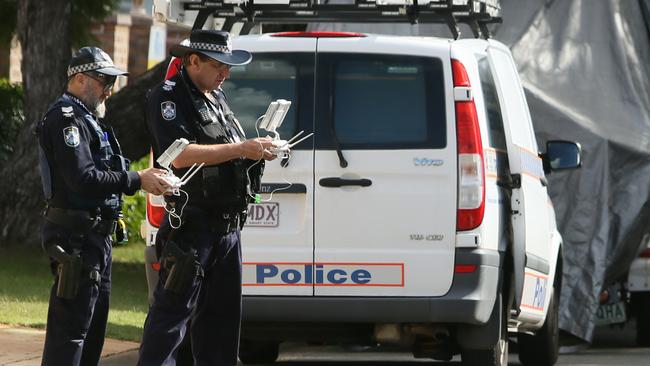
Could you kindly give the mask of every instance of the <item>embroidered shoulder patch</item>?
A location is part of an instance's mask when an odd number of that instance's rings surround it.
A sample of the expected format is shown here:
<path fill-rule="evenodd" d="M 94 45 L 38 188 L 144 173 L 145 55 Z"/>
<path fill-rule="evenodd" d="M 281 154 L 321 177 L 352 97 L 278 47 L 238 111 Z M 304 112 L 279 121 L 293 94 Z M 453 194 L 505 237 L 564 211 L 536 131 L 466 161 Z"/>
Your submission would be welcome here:
<path fill-rule="evenodd" d="M 73 126 L 70 126 L 63 129 L 64 140 L 67 146 L 71 147 L 75 147 L 79 146 L 80 142 L 80 137 L 78 128 Z"/>
<path fill-rule="evenodd" d="M 176 82 L 169 80 L 165 80 L 163 87 L 164 90 L 166 91 L 170 91 L 172 90 L 176 83 Z"/>
<path fill-rule="evenodd" d="M 173 120 L 176 116 L 176 110 L 175 103 L 170 101 L 166 101 L 161 103 L 161 111 L 162 117 L 166 120 Z"/>
<path fill-rule="evenodd" d="M 71 106 L 62 106 L 61 109 L 63 116 L 63 117 L 70 118 L 74 117 L 73 107 Z"/>

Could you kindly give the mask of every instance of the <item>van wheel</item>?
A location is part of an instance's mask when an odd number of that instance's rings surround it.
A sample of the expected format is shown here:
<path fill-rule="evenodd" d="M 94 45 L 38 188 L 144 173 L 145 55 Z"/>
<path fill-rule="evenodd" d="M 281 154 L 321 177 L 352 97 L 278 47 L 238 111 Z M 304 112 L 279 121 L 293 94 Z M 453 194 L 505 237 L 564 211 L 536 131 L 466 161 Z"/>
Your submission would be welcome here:
<path fill-rule="evenodd" d="M 500 319 L 500 324 L 499 339 L 493 347 L 492 349 L 482 350 L 462 350 L 461 353 L 462 364 L 468 366 L 508 366 L 508 328 L 509 306 L 507 307 L 503 305 L 503 296 L 500 292 L 497 299 L 498 304 L 498 308 Z"/>
<path fill-rule="evenodd" d="M 638 346 L 643 347 L 650 347 L 650 314 L 647 309 L 650 309 L 650 292 L 636 292 L 632 294 L 632 301 L 635 305 L 636 311 L 636 341 Z"/>
<path fill-rule="evenodd" d="M 524 366 L 551 366 L 555 364 L 558 358 L 559 342 L 558 308 L 559 302 L 559 289 L 554 287 L 550 301 L 548 311 L 544 325 L 537 331 L 535 335 L 522 334 L 518 334 L 518 339 L 519 359 Z"/>
<path fill-rule="evenodd" d="M 277 360 L 279 353 L 279 343 L 271 341 L 258 341 L 242 340 L 240 345 L 239 354 L 239 358 L 243 364 L 251 364 L 272 363 Z"/>

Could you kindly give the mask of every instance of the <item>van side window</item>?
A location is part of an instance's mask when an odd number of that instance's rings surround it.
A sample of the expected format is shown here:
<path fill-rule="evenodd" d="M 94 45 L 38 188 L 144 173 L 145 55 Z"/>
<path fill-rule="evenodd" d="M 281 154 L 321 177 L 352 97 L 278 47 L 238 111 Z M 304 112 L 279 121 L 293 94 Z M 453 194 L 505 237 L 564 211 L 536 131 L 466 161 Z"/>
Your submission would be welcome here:
<path fill-rule="evenodd" d="M 328 89 L 333 98 L 328 112 L 333 118 L 328 125 L 333 122 L 337 139 L 343 149 L 405 149 L 426 148 L 441 149 L 446 146 L 446 119 L 442 63 L 440 59 L 423 57 L 369 54 L 321 54 L 321 59 L 328 67 L 330 75 Z"/>
<path fill-rule="evenodd" d="M 478 59 L 478 65 L 480 78 L 484 99 L 485 112 L 487 117 L 489 138 L 489 146 L 502 151 L 507 151 L 505 134 L 501 111 L 499 104 L 498 96 L 493 76 L 489 66 L 488 58 L 484 56 Z"/>
<path fill-rule="evenodd" d="M 298 79 L 298 71 L 297 56 L 290 57 L 285 54 L 256 54 L 252 62 L 248 65 L 232 67 L 230 77 L 223 85 L 223 89 L 228 99 L 228 103 L 243 127 L 247 137 L 251 138 L 257 136 L 254 123 L 261 116 L 265 113 L 269 103 L 277 99 L 285 99 L 293 102 L 282 125 L 278 131 L 282 137 L 290 137 L 295 133 L 299 106 Z M 259 131 L 261 136 L 266 136 L 266 131 Z"/>

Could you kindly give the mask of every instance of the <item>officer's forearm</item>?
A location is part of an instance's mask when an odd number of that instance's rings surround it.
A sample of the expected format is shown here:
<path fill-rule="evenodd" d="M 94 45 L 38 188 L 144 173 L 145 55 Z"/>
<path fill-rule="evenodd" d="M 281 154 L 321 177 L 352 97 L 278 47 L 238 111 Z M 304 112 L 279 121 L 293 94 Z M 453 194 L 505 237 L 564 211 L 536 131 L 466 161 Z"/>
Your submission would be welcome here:
<path fill-rule="evenodd" d="M 241 157 L 243 154 L 241 144 L 220 144 L 206 145 L 190 144 L 183 151 L 173 162 L 173 166 L 176 168 L 182 168 L 189 167 L 196 163 L 204 163 L 207 165 L 213 165 L 218 164 Z"/>
<path fill-rule="evenodd" d="M 72 191 L 88 196 L 95 197 L 104 197 L 108 193 L 113 193 L 117 194 L 121 193 L 130 187 L 125 187 L 125 180 L 128 180 L 126 176 L 129 173 L 125 172 L 102 171 L 92 168 L 84 171 L 66 175 L 64 179 Z"/>

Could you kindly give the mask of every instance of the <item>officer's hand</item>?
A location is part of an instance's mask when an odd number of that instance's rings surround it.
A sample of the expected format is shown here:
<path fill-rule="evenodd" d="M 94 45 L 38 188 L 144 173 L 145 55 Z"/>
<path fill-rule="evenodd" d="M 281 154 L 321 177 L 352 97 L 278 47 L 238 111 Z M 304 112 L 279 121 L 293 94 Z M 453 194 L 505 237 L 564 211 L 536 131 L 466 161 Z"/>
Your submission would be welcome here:
<path fill-rule="evenodd" d="M 268 137 L 262 137 L 260 138 L 255 138 L 251 139 L 241 142 L 242 156 L 248 159 L 255 160 L 265 159 L 266 160 L 272 160 L 277 157 L 271 153 L 267 150 L 272 147 L 272 139 Z"/>
<path fill-rule="evenodd" d="M 149 193 L 156 195 L 160 195 L 168 191 L 171 187 L 161 176 L 165 174 L 164 170 L 153 168 L 149 168 L 136 172 L 139 174 L 141 181 L 141 189 Z"/>

